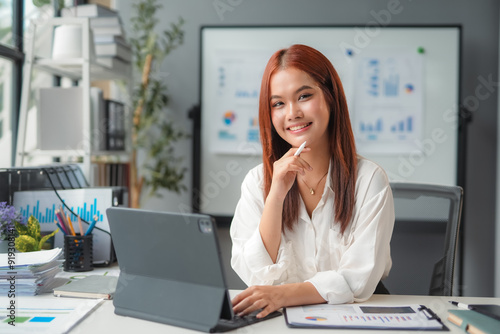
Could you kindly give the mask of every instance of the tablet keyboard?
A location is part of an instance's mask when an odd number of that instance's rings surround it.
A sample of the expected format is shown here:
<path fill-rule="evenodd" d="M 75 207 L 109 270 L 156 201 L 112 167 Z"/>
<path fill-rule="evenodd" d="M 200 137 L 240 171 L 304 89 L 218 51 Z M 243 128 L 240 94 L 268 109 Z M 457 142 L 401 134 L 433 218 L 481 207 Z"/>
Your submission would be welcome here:
<path fill-rule="evenodd" d="M 262 321 L 266 320 L 282 315 L 282 313 L 278 311 L 273 312 L 263 318 L 257 318 L 256 315 L 261 311 L 259 310 L 244 316 L 235 316 L 231 319 L 220 319 L 215 329 L 214 327 L 214 332 L 223 332 L 231 330 L 256 323 Z"/>

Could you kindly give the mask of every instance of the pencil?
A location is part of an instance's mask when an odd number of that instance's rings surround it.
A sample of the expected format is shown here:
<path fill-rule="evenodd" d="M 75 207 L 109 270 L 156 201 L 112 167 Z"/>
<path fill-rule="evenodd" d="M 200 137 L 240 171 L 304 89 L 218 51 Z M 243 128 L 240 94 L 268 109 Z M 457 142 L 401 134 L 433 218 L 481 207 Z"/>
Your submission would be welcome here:
<path fill-rule="evenodd" d="M 76 236 L 76 234 L 74 230 L 74 228 L 71 221 L 69 214 L 67 218 L 68 220 L 68 224 L 72 235 L 75 236 Z"/>
<path fill-rule="evenodd" d="M 88 235 L 91 234 L 98 220 L 98 218 L 99 217 L 95 216 L 94 215 L 93 220 L 90 224 L 85 234 L 86 237 Z"/>
<path fill-rule="evenodd" d="M 83 236 L 83 230 L 81 218 L 82 217 L 78 216 L 78 223 L 80 232 L 80 236 Z"/>
<path fill-rule="evenodd" d="M 63 233 L 64 235 L 68 234 L 66 232 L 59 223 L 55 220 L 54 221 L 54 222 Z"/>
<path fill-rule="evenodd" d="M 69 227 L 65 218 L 64 213 L 62 210 L 62 206 L 60 209 L 56 210 L 56 215 L 57 215 L 59 219 L 61 224 L 64 228 L 68 235 L 69 230 Z"/>

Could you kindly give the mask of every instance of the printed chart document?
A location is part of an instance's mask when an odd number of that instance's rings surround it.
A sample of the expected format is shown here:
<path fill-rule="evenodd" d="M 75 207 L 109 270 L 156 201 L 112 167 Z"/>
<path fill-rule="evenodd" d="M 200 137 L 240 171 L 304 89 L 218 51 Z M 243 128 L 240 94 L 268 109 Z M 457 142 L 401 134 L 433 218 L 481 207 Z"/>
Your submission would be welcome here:
<path fill-rule="evenodd" d="M 369 305 L 362 304 L 358 305 L 351 304 L 347 305 L 340 305 L 321 304 L 292 307 L 286 307 L 285 312 L 286 323 L 289 327 L 310 328 L 380 329 L 431 330 L 447 330 L 439 318 L 429 309 L 422 305 L 411 305 L 391 306 Z"/>
<path fill-rule="evenodd" d="M 10 311 L 8 307 L 12 306 L 11 299 L 0 295 L 0 333 L 26 334 L 30 333 L 45 334 L 60 334 L 67 333 L 78 323 L 103 302 L 103 299 L 83 299 L 74 298 L 60 299 L 29 296 L 25 296 L 16 298 L 14 306 Z"/>

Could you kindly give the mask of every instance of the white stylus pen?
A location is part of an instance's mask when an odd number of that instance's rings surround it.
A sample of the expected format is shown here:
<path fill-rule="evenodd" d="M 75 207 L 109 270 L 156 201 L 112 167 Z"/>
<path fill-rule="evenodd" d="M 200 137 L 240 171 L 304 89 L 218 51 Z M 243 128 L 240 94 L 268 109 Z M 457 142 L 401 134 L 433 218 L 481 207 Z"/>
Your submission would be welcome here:
<path fill-rule="evenodd" d="M 299 147 L 297 151 L 295 152 L 294 156 L 299 156 L 302 151 L 304 148 L 306 144 L 306 141 L 304 141 Z"/>

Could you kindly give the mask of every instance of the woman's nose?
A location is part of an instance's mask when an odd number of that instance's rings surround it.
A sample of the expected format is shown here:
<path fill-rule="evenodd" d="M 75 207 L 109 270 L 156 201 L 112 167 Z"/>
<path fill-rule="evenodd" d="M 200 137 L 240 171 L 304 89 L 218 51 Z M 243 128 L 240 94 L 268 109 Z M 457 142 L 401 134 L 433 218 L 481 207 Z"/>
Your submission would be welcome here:
<path fill-rule="evenodd" d="M 303 116 L 302 112 L 299 107 L 298 104 L 294 103 L 290 103 L 287 109 L 287 116 L 289 120 L 291 120 L 299 118 Z"/>

